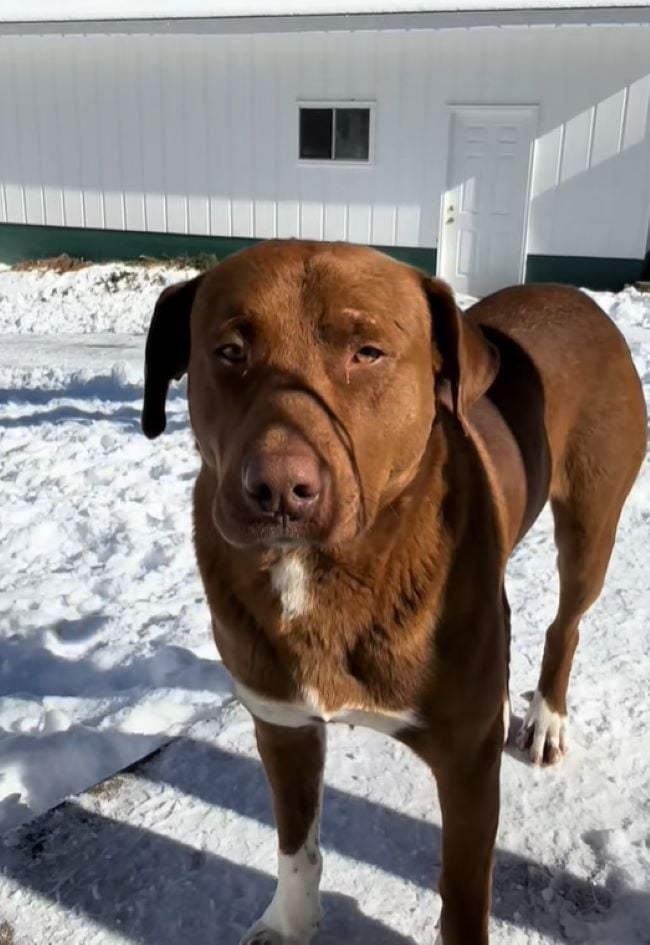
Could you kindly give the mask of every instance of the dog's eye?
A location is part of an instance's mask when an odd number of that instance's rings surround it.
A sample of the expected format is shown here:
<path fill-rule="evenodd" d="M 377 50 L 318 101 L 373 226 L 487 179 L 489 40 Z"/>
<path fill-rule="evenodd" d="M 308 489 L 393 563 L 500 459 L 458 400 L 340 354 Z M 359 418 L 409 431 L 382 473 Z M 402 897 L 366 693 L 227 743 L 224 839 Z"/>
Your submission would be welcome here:
<path fill-rule="evenodd" d="M 243 343 L 234 342 L 230 342 L 214 348 L 214 353 L 219 359 L 228 364 L 238 364 L 243 363 L 246 359 L 246 351 Z"/>
<path fill-rule="evenodd" d="M 366 345 L 359 349 L 353 356 L 353 362 L 360 364 L 369 364 L 374 363 L 382 358 L 384 354 L 381 350 L 374 346 Z"/>

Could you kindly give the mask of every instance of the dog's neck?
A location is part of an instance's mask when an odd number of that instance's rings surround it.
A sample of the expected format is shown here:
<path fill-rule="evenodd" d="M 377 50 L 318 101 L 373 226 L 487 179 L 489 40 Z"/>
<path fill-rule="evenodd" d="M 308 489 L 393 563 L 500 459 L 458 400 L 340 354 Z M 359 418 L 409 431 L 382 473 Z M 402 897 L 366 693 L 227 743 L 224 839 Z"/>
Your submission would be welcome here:
<path fill-rule="evenodd" d="M 469 442 L 450 418 L 434 427 L 419 470 L 407 487 L 381 510 L 372 525 L 355 542 L 330 548 L 309 547 L 269 552 L 234 550 L 212 529 L 208 535 L 197 519 L 196 538 L 202 549 L 199 558 L 222 658 L 238 681 L 270 696 L 282 698 L 307 686 L 323 691 L 323 687 L 334 686 L 331 702 L 368 703 L 368 687 L 378 687 L 376 702 L 399 710 L 414 694 L 406 691 L 428 660 L 432 623 L 442 611 L 459 535 L 467 533 L 472 502 L 457 501 L 472 492 L 458 480 L 467 474 Z M 378 664 L 389 674 L 399 650 L 400 680 L 377 678 Z M 377 660 L 377 650 L 385 650 L 386 660 Z"/>

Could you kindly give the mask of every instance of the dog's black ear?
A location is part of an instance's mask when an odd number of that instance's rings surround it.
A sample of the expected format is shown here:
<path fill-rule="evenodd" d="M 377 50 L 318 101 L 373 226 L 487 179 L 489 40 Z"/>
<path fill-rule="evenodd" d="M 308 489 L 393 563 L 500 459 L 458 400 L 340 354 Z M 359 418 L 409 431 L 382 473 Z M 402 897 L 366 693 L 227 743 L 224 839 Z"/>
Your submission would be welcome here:
<path fill-rule="evenodd" d="M 488 342 L 478 327 L 463 316 L 455 301 L 452 289 L 442 279 L 424 278 L 424 289 L 430 309 L 433 350 L 439 354 L 435 379 L 437 399 L 448 407 L 458 419 L 465 430 L 467 430 L 467 414 L 472 405 L 488 390 L 497 375 L 499 367 L 499 354 L 496 348 Z"/>
<path fill-rule="evenodd" d="M 203 277 L 199 276 L 191 280 L 174 285 L 165 289 L 158 298 L 149 328 L 145 350 L 144 402 L 141 421 L 143 431 L 148 438 L 153 439 L 164 431 L 166 424 L 165 404 L 169 385 L 172 379 L 179 380 L 187 370 L 190 356 L 190 314 L 196 292 Z"/>

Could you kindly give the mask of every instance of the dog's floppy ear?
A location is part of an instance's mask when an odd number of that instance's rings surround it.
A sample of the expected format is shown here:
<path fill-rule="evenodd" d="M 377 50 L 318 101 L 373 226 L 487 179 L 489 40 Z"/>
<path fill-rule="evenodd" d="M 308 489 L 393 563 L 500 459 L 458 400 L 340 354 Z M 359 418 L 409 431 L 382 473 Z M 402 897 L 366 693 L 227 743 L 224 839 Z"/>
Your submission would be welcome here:
<path fill-rule="evenodd" d="M 144 402 L 141 421 L 143 431 L 148 438 L 153 439 L 164 431 L 166 424 L 165 404 L 169 385 L 172 379 L 179 380 L 187 370 L 190 356 L 190 313 L 195 295 L 202 278 L 198 276 L 192 280 L 173 285 L 165 289 L 158 298 L 149 328 L 145 350 Z"/>
<path fill-rule="evenodd" d="M 436 375 L 436 398 L 450 409 L 467 432 L 467 414 L 472 405 L 488 390 L 497 375 L 499 367 L 499 354 L 496 348 L 488 342 L 478 327 L 464 317 L 456 303 L 451 288 L 440 279 L 424 278 L 424 290 L 428 301 L 431 318 L 432 341 L 442 360 Z"/>

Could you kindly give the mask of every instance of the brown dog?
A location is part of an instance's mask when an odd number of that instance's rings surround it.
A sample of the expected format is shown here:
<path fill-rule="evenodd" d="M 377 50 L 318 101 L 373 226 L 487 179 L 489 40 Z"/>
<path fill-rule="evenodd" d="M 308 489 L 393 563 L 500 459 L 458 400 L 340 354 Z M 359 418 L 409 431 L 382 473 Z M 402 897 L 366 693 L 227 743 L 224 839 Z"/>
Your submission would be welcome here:
<path fill-rule="evenodd" d="M 319 813 L 327 720 L 366 724 L 397 736 L 429 763 L 437 782 L 443 821 L 441 941 L 446 945 L 487 944 L 491 868 L 498 814 L 509 639 L 509 610 L 504 588 L 505 560 L 550 498 L 555 519 L 561 589 L 558 613 L 548 632 L 540 681 L 521 735 L 534 761 L 556 762 L 567 748 L 566 692 L 581 617 L 601 590 L 622 506 L 646 452 L 646 413 L 640 384 L 622 335 L 594 302 L 576 290 L 551 285 L 505 289 L 460 315 L 448 286 L 369 249 L 337 244 L 274 241 L 244 251 L 190 282 L 165 290 L 158 301 L 147 339 L 143 429 L 150 438 L 165 430 L 165 396 L 171 379 L 187 373 L 190 417 L 202 461 L 194 493 L 195 544 L 218 648 L 242 699 L 254 716 L 260 752 L 272 790 L 279 837 L 279 882 L 273 902 L 243 941 L 248 945 L 307 945 L 319 923 Z"/>

